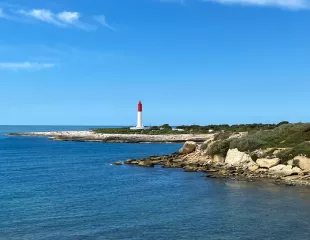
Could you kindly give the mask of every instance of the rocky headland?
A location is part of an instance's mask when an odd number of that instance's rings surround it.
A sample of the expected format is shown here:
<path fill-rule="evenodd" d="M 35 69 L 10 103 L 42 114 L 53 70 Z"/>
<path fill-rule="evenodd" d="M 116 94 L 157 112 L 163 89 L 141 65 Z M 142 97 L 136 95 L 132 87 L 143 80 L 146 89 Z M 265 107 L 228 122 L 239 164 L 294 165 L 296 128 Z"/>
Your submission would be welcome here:
<path fill-rule="evenodd" d="M 129 159 L 123 163 L 145 167 L 153 167 L 160 164 L 163 168 L 182 168 L 186 171 L 194 171 L 205 172 L 209 178 L 227 178 L 250 181 L 263 180 L 273 181 L 276 183 L 283 183 L 289 185 L 305 185 L 310 186 L 310 160 L 309 156 L 310 148 L 309 136 L 310 130 L 310 124 L 287 124 L 269 131 L 261 131 L 253 133 L 241 132 L 243 133 L 222 133 L 212 134 L 207 137 L 203 143 L 198 143 L 194 141 L 188 141 L 184 145 L 178 152 L 168 155 L 160 156 L 152 156 L 141 159 Z M 118 161 L 118 165 L 122 164 Z"/>

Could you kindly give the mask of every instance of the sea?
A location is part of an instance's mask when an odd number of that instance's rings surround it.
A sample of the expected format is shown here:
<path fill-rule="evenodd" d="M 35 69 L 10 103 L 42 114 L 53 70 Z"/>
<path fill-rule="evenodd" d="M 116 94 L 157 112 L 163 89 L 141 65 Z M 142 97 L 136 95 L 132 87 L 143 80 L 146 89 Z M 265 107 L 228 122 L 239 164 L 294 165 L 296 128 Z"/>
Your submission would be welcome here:
<path fill-rule="evenodd" d="M 206 178 L 206 174 L 182 172 L 182 169 L 146 168 L 126 165 L 118 166 L 110 165 L 116 161 L 123 161 L 130 158 L 139 158 L 151 155 L 169 154 L 178 150 L 181 144 L 141 144 L 70 142 L 53 141 L 44 137 L 11 137 L 4 134 L 11 132 L 70 130 L 87 130 L 95 127 L 89 126 L 0 126 L 0 240 L 88 240 L 125 239 L 138 240 L 148 239 L 152 240 L 167 239 L 254 240 L 267 239 L 310 239 L 310 189 L 305 187 L 284 186 L 266 182 L 251 182 Z"/>

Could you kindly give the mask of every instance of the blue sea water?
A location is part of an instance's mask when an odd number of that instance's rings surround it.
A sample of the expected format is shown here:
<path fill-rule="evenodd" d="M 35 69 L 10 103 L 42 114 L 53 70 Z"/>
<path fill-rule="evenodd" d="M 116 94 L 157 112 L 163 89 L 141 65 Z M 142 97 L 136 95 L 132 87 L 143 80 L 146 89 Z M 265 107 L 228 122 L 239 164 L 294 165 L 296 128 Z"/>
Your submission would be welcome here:
<path fill-rule="evenodd" d="M 180 148 L 181 144 L 139 144 L 60 142 L 38 137 L 10 137 L 3 135 L 9 132 L 63 130 L 81 130 L 93 127 L 45 126 L 0 126 L 0 239 L 25 239 L 29 240 L 44 239 L 149 239 L 217 239 L 225 240 L 250 239 L 310 239 L 310 188 L 279 186 L 269 183 L 256 182 L 252 183 L 213 179 L 208 179 L 201 173 L 186 173 L 179 169 L 146 168 L 131 166 L 111 166 L 112 162 L 156 154 L 164 154 L 173 152 Z"/>

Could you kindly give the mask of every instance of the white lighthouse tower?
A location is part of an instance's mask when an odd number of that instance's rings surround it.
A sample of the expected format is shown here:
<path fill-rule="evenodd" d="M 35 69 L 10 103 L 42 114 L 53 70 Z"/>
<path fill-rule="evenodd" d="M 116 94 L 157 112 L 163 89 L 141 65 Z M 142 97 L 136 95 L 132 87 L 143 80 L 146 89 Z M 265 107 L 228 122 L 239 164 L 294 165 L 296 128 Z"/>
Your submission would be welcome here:
<path fill-rule="evenodd" d="M 137 120 L 137 124 L 136 127 L 134 127 L 130 128 L 134 130 L 137 129 L 135 130 L 140 129 L 144 129 L 143 123 L 142 120 L 142 103 L 143 102 L 139 101 L 138 106 Z"/>

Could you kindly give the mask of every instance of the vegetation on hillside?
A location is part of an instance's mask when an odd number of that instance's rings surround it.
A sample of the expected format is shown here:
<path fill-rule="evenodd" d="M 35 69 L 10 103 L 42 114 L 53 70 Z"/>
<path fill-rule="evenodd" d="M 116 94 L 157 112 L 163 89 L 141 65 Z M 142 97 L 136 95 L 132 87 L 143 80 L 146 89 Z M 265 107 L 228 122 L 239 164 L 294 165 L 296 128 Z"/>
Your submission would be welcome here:
<path fill-rule="evenodd" d="M 273 129 L 269 130 L 261 130 L 240 138 L 232 138 L 228 139 L 229 136 L 224 134 L 219 135 L 214 139 L 218 141 L 216 141 L 206 148 L 207 150 L 207 154 L 214 155 L 218 154 L 224 156 L 226 155 L 228 150 L 236 148 L 240 151 L 250 153 L 258 149 L 270 149 L 269 155 L 272 155 L 274 151 L 278 148 L 285 148 L 285 151 L 280 151 L 274 155 L 280 158 L 282 162 L 285 162 L 300 154 L 310 156 L 310 123 L 298 123 L 296 124 L 281 124 L 277 127 Z M 257 157 L 253 155 L 253 159 Z"/>
<path fill-rule="evenodd" d="M 173 131 L 171 126 L 169 124 L 165 124 L 160 126 L 153 126 L 147 129 L 139 130 L 131 130 L 129 127 L 125 128 L 106 128 L 94 129 L 93 131 L 97 133 L 124 134 L 148 134 L 152 135 L 167 134 L 206 134 L 212 132 L 225 132 L 225 134 L 236 132 L 250 132 L 252 133 L 263 130 L 268 130 L 273 129 L 281 125 L 289 123 L 285 121 L 278 124 L 261 124 L 263 123 L 255 124 L 225 125 L 209 125 L 205 126 L 193 125 L 187 125 L 177 126 L 174 128 L 184 130 L 182 131 Z"/>

